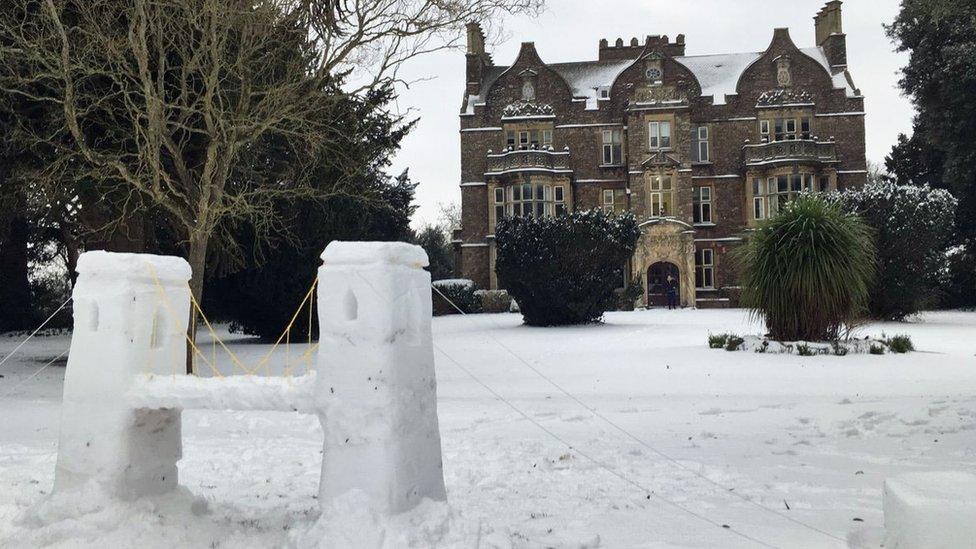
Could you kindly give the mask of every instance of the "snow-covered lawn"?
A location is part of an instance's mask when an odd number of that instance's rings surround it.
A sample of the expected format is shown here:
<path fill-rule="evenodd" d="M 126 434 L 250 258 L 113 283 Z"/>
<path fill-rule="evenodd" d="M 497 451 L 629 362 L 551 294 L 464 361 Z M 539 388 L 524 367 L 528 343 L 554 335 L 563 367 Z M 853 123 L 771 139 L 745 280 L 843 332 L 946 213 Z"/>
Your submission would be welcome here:
<path fill-rule="evenodd" d="M 518 547 L 754 547 L 760 542 L 779 547 L 878 546 L 883 522 L 881 500 L 883 479 L 903 471 L 974 470 L 976 461 L 976 313 L 928 313 L 911 323 L 866 326 L 861 335 L 909 333 L 919 351 L 913 354 L 804 357 L 710 350 L 705 344 L 709 332 L 759 333 L 743 311 L 654 311 L 608 314 L 605 325 L 549 329 L 524 328 L 516 314 L 439 318 L 434 321 L 440 420 L 449 502 L 466 528 L 481 521 L 484 545 L 501 540 Z M 68 346 L 69 336 L 37 338 L 0 369 L 0 522 L 0 548 L 43 545 L 117 547 L 278 547 L 314 523 L 322 437 L 316 417 L 285 413 L 184 412 L 181 482 L 191 493 L 116 505 L 91 497 L 46 499 L 52 488 L 64 362 L 17 386 Z M 231 335 L 232 349 L 253 364 L 269 347 Z M 0 357 L 13 349 L 20 339 L 0 336 Z M 504 403 L 466 373 L 465 369 L 504 399 Z M 231 372 L 229 360 L 221 358 L 222 369 Z"/>

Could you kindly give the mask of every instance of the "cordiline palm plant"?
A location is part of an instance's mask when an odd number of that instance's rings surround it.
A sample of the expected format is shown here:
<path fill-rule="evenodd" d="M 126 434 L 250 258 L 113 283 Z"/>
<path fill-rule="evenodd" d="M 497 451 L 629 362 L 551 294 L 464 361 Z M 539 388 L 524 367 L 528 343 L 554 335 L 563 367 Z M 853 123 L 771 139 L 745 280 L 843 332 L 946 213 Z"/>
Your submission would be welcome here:
<path fill-rule="evenodd" d="M 815 195 L 803 194 L 782 208 L 778 214 L 763 222 L 739 255 L 744 303 L 757 315 L 763 318 L 772 338 L 782 341 L 822 341 L 836 339 L 842 326 L 858 319 L 866 309 L 870 283 L 874 275 L 875 251 L 870 228 L 855 215 L 846 213 L 838 206 Z"/>

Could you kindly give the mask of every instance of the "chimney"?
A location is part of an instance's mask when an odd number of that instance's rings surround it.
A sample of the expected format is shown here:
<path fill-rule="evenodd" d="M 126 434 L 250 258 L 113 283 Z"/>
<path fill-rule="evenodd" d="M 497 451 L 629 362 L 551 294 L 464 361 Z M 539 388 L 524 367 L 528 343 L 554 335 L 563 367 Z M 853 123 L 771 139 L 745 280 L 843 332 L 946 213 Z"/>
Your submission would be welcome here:
<path fill-rule="evenodd" d="M 466 80 L 466 85 L 467 93 L 471 95 L 477 95 L 480 91 L 481 83 L 485 68 L 492 65 L 491 56 L 486 53 L 485 46 L 485 36 L 480 24 L 476 22 L 472 22 L 467 24 Z"/>
<path fill-rule="evenodd" d="M 842 2 L 838 0 L 832 0 L 826 4 L 814 18 L 815 24 L 816 42 L 818 46 L 822 47 L 831 66 L 832 72 L 839 72 L 847 68 L 846 36 L 843 31 L 842 18 Z"/>

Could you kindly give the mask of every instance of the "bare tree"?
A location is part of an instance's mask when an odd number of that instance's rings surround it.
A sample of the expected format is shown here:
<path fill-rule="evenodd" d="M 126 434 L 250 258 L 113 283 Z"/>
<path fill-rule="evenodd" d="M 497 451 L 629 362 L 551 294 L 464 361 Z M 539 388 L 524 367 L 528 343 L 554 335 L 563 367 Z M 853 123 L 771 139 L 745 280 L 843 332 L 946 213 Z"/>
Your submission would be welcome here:
<path fill-rule="evenodd" d="M 538 10 L 543 0 L 7 0 L 0 22 L 0 89 L 40 103 L 56 105 L 62 122 L 50 132 L 35 132 L 34 139 L 58 152 L 39 179 L 48 182 L 53 196 L 71 183 L 86 182 L 113 194 L 120 207 L 114 219 L 106 219 L 106 229 L 125 226 L 137 212 L 167 221 L 182 238 L 193 274 L 191 288 L 194 298 L 201 300 L 209 247 L 216 229 L 229 220 L 246 220 L 265 233 L 283 229 L 273 206 L 277 200 L 312 196 L 321 198 L 346 192 L 341 180 L 325 191 L 302 183 L 312 158 L 325 154 L 341 160 L 343 151 L 324 139 L 330 124 L 329 110 L 341 93 L 362 93 L 397 82 L 398 68 L 417 55 L 459 44 L 466 21 L 493 21 L 502 13 L 529 13 Z M 280 159 L 286 159 L 287 176 L 254 159 L 255 152 L 273 142 Z M 353 82 L 339 90 L 337 82 Z"/>

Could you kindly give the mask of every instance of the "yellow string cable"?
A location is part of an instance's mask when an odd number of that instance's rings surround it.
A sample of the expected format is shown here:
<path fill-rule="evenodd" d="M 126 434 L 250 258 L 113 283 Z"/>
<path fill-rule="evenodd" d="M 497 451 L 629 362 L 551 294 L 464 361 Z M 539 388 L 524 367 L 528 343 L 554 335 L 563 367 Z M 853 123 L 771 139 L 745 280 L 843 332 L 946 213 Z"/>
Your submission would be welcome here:
<path fill-rule="evenodd" d="M 303 308 L 305 303 L 309 300 L 317 284 L 318 280 L 317 279 L 313 281 L 312 285 L 283 332 L 282 333 L 269 351 L 261 360 L 255 368 L 255 371 L 257 371 L 266 364 L 268 360 L 284 338 L 291 329 L 297 319 Z"/>
<path fill-rule="evenodd" d="M 228 354 L 235 366 L 239 367 L 246 375 L 252 375 L 256 370 L 251 370 L 244 366 L 242 362 L 238 358 L 224 343 L 222 339 L 218 337 L 214 329 L 196 300 L 191 291 L 190 295 L 192 304 L 196 312 L 200 315 L 212 336 L 215 340 Z"/>
<path fill-rule="evenodd" d="M 312 345 L 312 328 L 314 307 L 316 302 L 315 295 L 316 284 L 313 281 L 312 293 L 308 303 L 309 310 L 308 329 L 307 344 L 311 349 Z M 306 374 L 310 373 L 311 353 L 306 352 L 307 357 L 304 364 Z"/>
<path fill-rule="evenodd" d="M 311 346 L 303 353 L 302 358 L 309 357 L 319 348 L 320 343 L 316 343 Z M 292 368 L 286 368 L 282 375 L 290 375 Z"/>
<path fill-rule="evenodd" d="M 147 266 L 153 279 L 158 293 L 162 298 L 162 304 L 169 312 L 171 317 L 173 318 L 174 326 L 177 330 L 183 332 L 184 337 L 194 352 L 202 354 L 197 347 L 195 343 L 181 326 L 168 295 L 163 287 L 153 266 L 147 263 Z M 204 361 L 211 369 L 214 374 L 218 377 L 223 377 L 222 373 L 204 357 Z M 175 371 L 179 364 L 174 364 L 174 376 L 177 375 Z M 192 292 L 190 292 L 191 299 L 192 301 Z M 194 368 L 194 375 L 197 370 Z"/>

